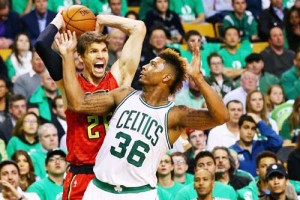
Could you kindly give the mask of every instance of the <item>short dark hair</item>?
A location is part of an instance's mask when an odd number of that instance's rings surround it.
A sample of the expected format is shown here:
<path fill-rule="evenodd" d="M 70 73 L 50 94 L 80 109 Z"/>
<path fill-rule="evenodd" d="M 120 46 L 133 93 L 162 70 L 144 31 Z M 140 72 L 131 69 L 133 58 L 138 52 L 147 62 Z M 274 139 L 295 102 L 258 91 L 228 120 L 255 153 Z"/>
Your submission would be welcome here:
<path fill-rule="evenodd" d="M 58 99 L 62 99 L 62 96 L 61 95 L 57 95 L 53 100 L 53 105 L 51 106 L 55 109 L 57 109 L 57 105 L 56 102 Z"/>
<path fill-rule="evenodd" d="M 195 158 L 195 165 L 197 163 L 199 159 L 206 157 L 208 157 L 212 158 L 213 161 L 216 166 L 216 163 L 213 155 L 212 152 L 208 151 L 202 151 L 198 153 Z"/>
<path fill-rule="evenodd" d="M 243 114 L 239 119 L 238 123 L 239 127 L 240 128 L 244 122 L 244 121 L 248 121 L 253 123 L 256 124 L 256 123 L 252 117 L 246 114 Z"/>
<path fill-rule="evenodd" d="M 18 165 L 15 161 L 11 160 L 4 160 L 0 162 L 0 172 L 4 166 L 9 165 L 14 165 L 17 169 L 17 170 L 20 175 L 20 170 Z"/>
<path fill-rule="evenodd" d="M 184 158 L 185 161 L 187 165 L 188 164 L 188 160 L 184 153 L 180 152 L 174 152 L 170 155 L 172 160 L 174 156 L 176 156 Z"/>
<path fill-rule="evenodd" d="M 226 35 L 227 31 L 231 29 L 235 29 L 237 31 L 239 38 L 240 36 L 240 30 L 235 26 L 230 26 L 226 28 L 225 27 L 224 33 L 224 37 Z"/>
<path fill-rule="evenodd" d="M 234 103 L 241 104 L 243 108 L 243 105 L 241 101 L 237 100 L 233 99 L 235 100 L 231 100 L 226 104 L 226 108 L 230 107 L 229 106 L 229 104 Z"/>
<path fill-rule="evenodd" d="M 194 30 L 191 30 L 186 33 L 185 34 L 185 38 L 184 36 L 185 40 L 185 41 L 189 41 L 188 40 L 191 36 L 196 35 L 201 37 L 201 35 L 198 31 Z"/>
<path fill-rule="evenodd" d="M 9 0 L 0 0 L 0 9 L 4 9 L 7 5 L 9 8 L 10 3 Z"/>
<path fill-rule="evenodd" d="M 279 25 L 275 24 L 277 25 L 272 26 L 269 30 L 268 37 L 269 40 L 271 37 L 271 32 L 274 28 L 278 28 L 281 29 L 282 33 L 283 32 L 283 28 Z"/>
<path fill-rule="evenodd" d="M 9 101 L 9 105 L 11 109 L 13 103 L 17 101 L 24 100 L 26 103 L 26 99 L 23 95 L 19 94 L 15 94 L 15 95 L 10 96 Z"/>
<path fill-rule="evenodd" d="M 257 168 L 260 162 L 263 158 L 268 158 L 266 157 L 274 158 L 277 164 L 278 159 L 275 153 L 274 153 L 270 151 L 263 151 L 259 153 L 256 157 L 256 166 Z"/>
<path fill-rule="evenodd" d="M 90 31 L 83 33 L 78 39 L 77 47 L 77 51 L 79 55 L 83 56 L 89 45 L 90 45 L 93 43 L 99 43 L 104 42 L 108 47 L 108 35 L 105 35 L 96 31 Z"/>
<path fill-rule="evenodd" d="M 165 34 L 167 38 L 170 38 L 171 35 L 169 31 L 167 30 L 166 29 L 164 26 L 160 25 L 153 25 L 150 29 L 150 35 L 149 40 L 152 34 L 155 30 L 162 30 Z"/>
<path fill-rule="evenodd" d="M 246 63 L 251 63 L 261 61 L 263 61 L 263 56 L 262 58 L 261 54 L 257 53 L 252 53 L 245 58 Z"/>
<path fill-rule="evenodd" d="M 181 89 L 183 82 L 186 78 L 186 64 L 185 60 L 181 57 L 180 57 L 179 53 L 174 50 L 168 48 L 164 50 L 158 55 L 158 56 L 167 62 L 172 68 L 175 74 L 175 79 L 170 87 L 170 92 L 171 94 L 175 94 L 179 89 Z"/>
<path fill-rule="evenodd" d="M 224 62 L 222 56 L 215 52 L 211 53 L 207 58 L 207 61 L 210 67 L 210 62 L 213 57 L 219 57 L 221 60 L 223 65 Z"/>

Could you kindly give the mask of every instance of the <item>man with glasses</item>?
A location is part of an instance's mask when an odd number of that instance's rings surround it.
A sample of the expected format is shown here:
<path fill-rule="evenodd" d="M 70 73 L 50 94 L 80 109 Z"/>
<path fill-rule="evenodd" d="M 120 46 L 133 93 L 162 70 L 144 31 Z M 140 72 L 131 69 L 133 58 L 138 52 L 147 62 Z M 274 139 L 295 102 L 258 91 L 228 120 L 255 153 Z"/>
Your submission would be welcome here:
<path fill-rule="evenodd" d="M 29 187 L 27 191 L 36 193 L 40 198 L 41 199 L 61 199 L 63 190 L 63 187 L 64 175 L 66 171 L 67 167 L 66 156 L 65 152 L 60 149 L 56 148 L 57 149 L 50 150 L 47 154 L 46 160 L 45 163 L 45 168 L 48 174 L 48 177 L 34 183 Z"/>
<path fill-rule="evenodd" d="M 186 156 L 183 153 L 179 152 L 175 152 L 171 154 L 171 157 L 174 164 L 174 175 L 173 180 L 182 184 L 187 185 L 194 182 L 194 176 L 188 173 L 187 172 L 188 168 L 188 164 Z"/>

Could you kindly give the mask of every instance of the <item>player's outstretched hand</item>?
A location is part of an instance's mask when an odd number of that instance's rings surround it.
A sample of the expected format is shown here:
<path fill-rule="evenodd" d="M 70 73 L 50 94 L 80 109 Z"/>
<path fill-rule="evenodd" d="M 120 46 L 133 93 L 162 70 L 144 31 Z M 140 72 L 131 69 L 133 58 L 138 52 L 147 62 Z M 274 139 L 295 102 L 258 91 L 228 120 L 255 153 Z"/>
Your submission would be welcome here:
<path fill-rule="evenodd" d="M 191 63 L 187 64 L 187 72 L 188 76 L 202 75 L 201 70 L 201 63 L 200 46 L 200 41 L 191 41 L 190 44 L 192 52 L 192 59 Z"/>
<path fill-rule="evenodd" d="M 70 30 L 69 30 L 66 32 L 61 33 L 60 38 L 55 38 L 55 42 L 58 48 L 60 54 L 63 56 L 68 54 L 71 53 L 73 54 L 76 50 L 77 42 L 76 34 L 74 31 L 72 34 Z"/>

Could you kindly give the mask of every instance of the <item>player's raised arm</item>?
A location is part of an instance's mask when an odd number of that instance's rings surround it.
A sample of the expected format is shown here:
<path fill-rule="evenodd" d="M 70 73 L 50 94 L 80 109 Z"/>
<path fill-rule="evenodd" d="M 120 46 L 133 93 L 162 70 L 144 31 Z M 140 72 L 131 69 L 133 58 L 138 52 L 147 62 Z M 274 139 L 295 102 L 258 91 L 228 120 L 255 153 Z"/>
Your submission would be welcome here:
<path fill-rule="evenodd" d="M 97 21 L 98 25 L 105 26 L 109 26 L 120 29 L 129 36 L 122 50 L 120 59 L 119 59 L 112 65 L 111 70 L 112 74 L 113 74 L 117 81 L 119 86 L 130 86 L 138 66 L 140 59 L 143 41 L 146 33 L 146 28 L 143 22 L 138 20 L 134 20 L 127 18 L 110 15 L 97 15 Z"/>
<path fill-rule="evenodd" d="M 77 79 L 74 58 L 73 56 L 76 49 L 77 41 L 75 32 L 71 33 L 69 30 L 67 33 L 63 33 L 60 40 L 56 39 L 56 43 L 58 47 L 60 54 L 62 58 L 63 72 L 63 80 L 65 87 L 65 91 L 68 102 L 68 105 L 71 110 L 82 113 L 100 115 L 106 114 L 112 111 L 114 107 L 116 102 L 120 102 L 127 94 L 132 88 L 119 88 L 110 92 L 97 94 L 85 95 Z"/>
<path fill-rule="evenodd" d="M 177 119 L 171 121 L 176 121 L 176 124 L 178 124 L 178 127 L 184 128 L 188 127 L 200 130 L 204 130 L 224 123 L 228 120 L 228 112 L 221 98 L 206 82 L 199 68 L 201 60 L 200 57 L 198 40 L 194 42 L 192 63 L 187 67 L 187 73 L 189 77 L 193 79 L 197 86 L 198 86 L 201 93 L 204 97 L 208 108 L 208 110 L 197 110 L 182 106 L 175 107 L 174 110 L 177 116 Z"/>

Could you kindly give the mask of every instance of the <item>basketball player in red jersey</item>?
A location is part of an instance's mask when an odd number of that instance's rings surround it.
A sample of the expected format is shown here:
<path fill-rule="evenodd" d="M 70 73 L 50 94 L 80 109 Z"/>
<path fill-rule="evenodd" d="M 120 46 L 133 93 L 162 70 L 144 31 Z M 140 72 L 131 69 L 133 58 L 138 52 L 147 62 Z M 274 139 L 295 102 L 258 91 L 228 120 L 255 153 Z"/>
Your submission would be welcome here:
<path fill-rule="evenodd" d="M 146 30 L 143 22 L 141 21 L 110 15 L 97 15 L 97 27 L 108 26 L 120 29 L 129 36 L 123 48 L 120 58 L 112 66 L 110 72 L 105 71 L 108 61 L 108 41 L 107 36 L 95 31 L 82 34 L 78 39 L 77 52 L 79 56 L 79 60 L 84 64 L 83 72 L 77 76 L 79 82 L 86 95 L 99 92 L 106 92 L 120 86 L 130 86 L 139 63 L 143 41 L 145 36 Z M 66 112 L 66 119 L 68 127 L 67 134 L 67 149 L 68 147 L 67 161 L 71 164 L 64 183 L 63 200 L 69 199 L 76 200 L 82 199 L 85 190 L 89 182 L 94 178 L 93 167 L 95 163 L 95 158 L 103 142 L 106 132 L 107 121 L 106 116 L 88 115 L 77 113 L 67 109 Z M 40 36 L 37 41 L 36 47 L 43 60 L 49 61 L 48 69 L 55 79 L 63 94 L 64 94 L 64 89 L 60 75 L 61 71 L 61 57 L 55 62 L 57 55 L 49 56 L 54 54 L 46 48 L 45 41 L 50 37 L 53 42 L 56 33 L 65 26 L 62 16 L 59 13 L 56 17 Z M 68 102 L 64 95 L 64 102 L 66 107 Z M 51 69 L 51 62 L 53 67 L 53 62 L 57 63 L 55 67 Z"/>

